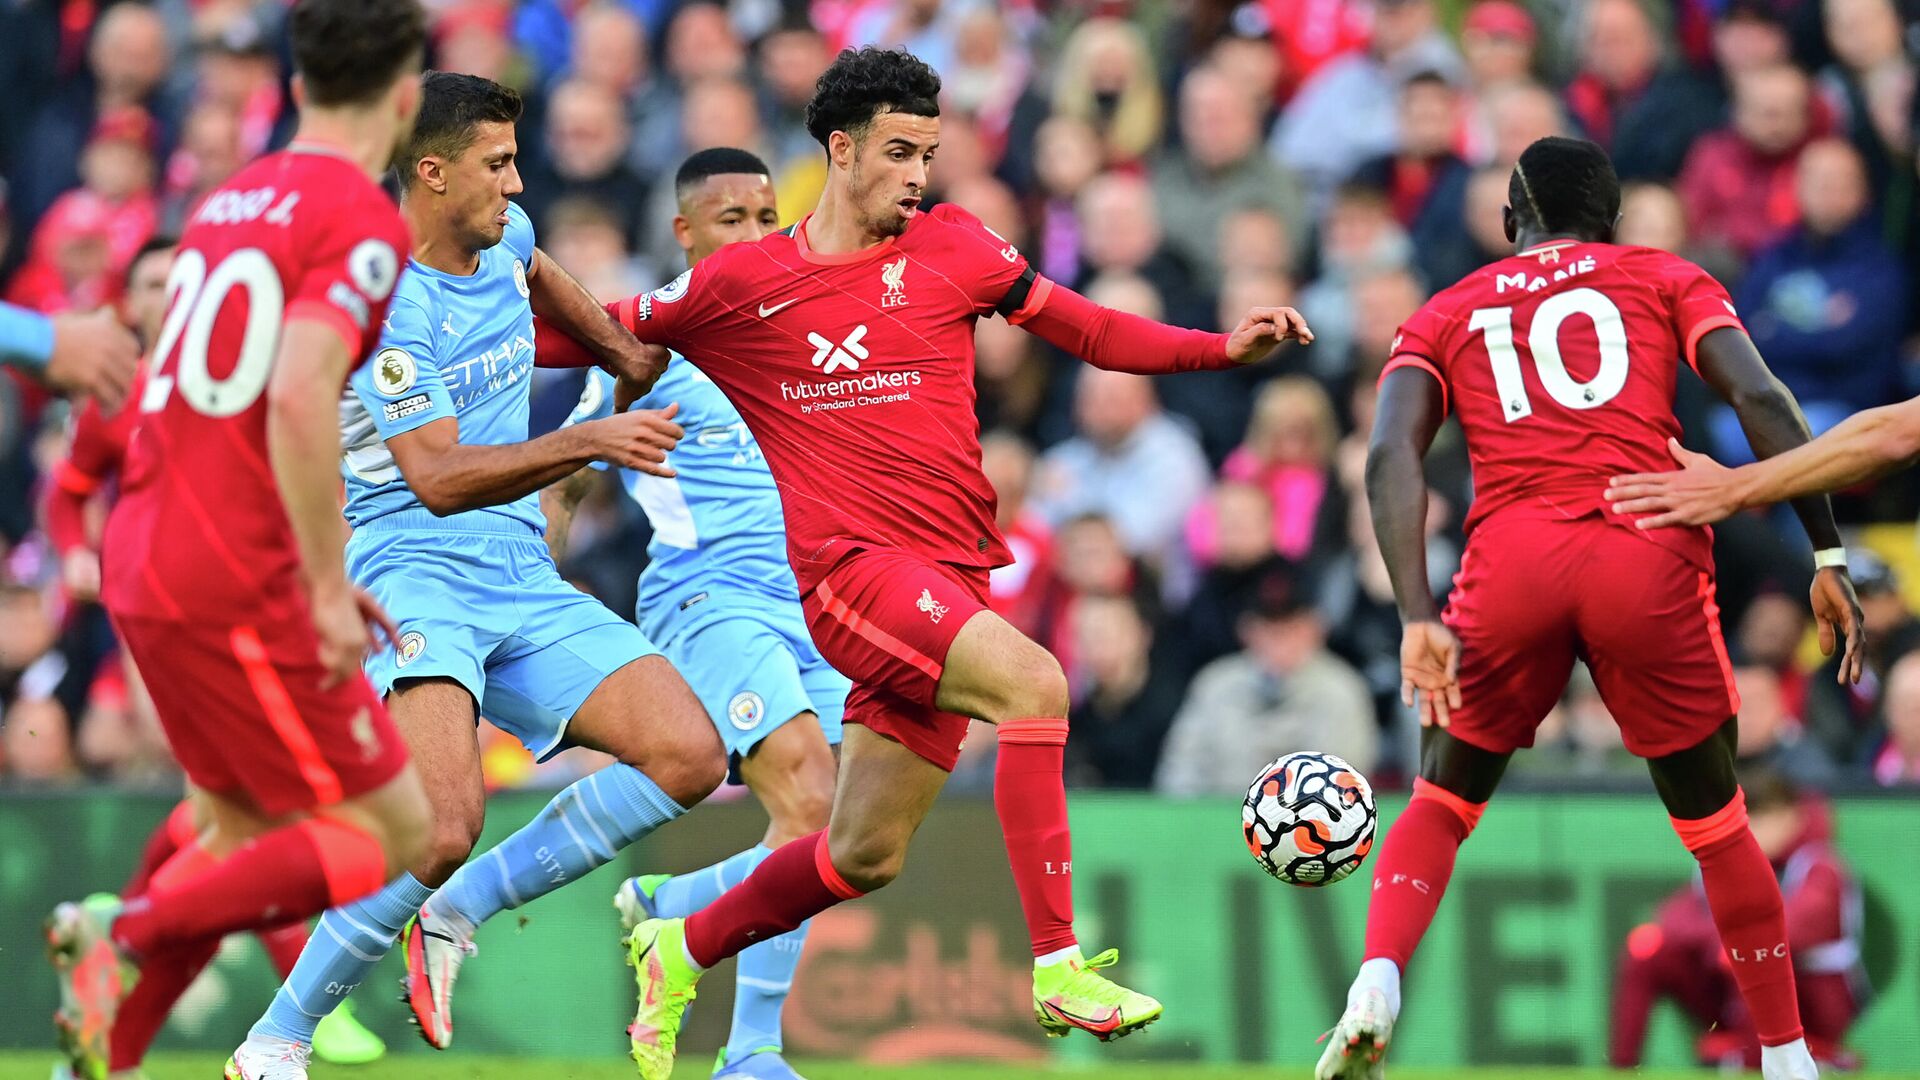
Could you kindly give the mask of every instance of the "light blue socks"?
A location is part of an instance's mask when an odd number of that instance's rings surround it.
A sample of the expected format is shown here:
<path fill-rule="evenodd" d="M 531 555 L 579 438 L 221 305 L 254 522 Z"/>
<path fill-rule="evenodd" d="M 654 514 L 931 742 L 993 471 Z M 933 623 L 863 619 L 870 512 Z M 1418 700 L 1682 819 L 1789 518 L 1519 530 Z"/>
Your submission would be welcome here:
<path fill-rule="evenodd" d="M 350 905 L 324 912 L 296 965 L 251 1033 L 311 1044 L 316 1025 L 345 999 L 392 947 L 400 930 L 434 891 L 406 873 L 375 894 Z"/>

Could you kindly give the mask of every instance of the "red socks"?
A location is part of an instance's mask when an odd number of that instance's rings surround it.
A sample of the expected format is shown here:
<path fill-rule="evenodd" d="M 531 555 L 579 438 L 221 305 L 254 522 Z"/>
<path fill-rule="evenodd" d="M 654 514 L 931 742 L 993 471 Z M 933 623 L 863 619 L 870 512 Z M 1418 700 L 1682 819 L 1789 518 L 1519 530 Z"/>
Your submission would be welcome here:
<path fill-rule="evenodd" d="M 825 829 L 778 847 L 742 882 L 687 919 L 684 933 L 688 955 L 704 969 L 756 943 L 795 929 L 815 914 L 863 894 L 851 887 L 831 864 Z"/>
<path fill-rule="evenodd" d="M 1749 829 L 1744 792 L 1737 791 L 1732 801 L 1711 817 L 1695 820 L 1670 819 L 1676 832 L 1700 865 L 1707 900 L 1734 978 L 1746 1002 L 1762 1046 L 1780 1046 L 1803 1037 L 1781 896 L 1773 869 Z"/>
<path fill-rule="evenodd" d="M 191 799 L 178 803 L 167 818 L 150 834 L 140 860 L 129 880 L 121 891 L 122 898 L 130 899 L 147 891 L 153 875 L 180 849 L 196 839 Z"/>
<path fill-rule="evenodd" d="M 129 994 L 120 1004 L 110 1036 L 109 1069 L 116 1072 L 138 1068 L 174 1005 L 218 951 L 220 938 L 209 938 L 201 941 L 166 949 L 149 957 L 141 966 L 140 977 Z"/>
<path fill-rule="evenodd" d="M 385 856 L 377 839 L 360 829 L 331 819 L 313 818 L 256 837 L 223 860 L 187 871 L 185 862 L 208 859 L 196 843 L 183 848 L 157 873 L 149 892 L 128 902 L 111 930 L 115 941 L 138 956 L 237 931 L 276 927 L 359 898 L 378 889 L 386 880 Z"/>
<path fill-rule="evenodd" d="M 1416 778 L 1410 803 L 1388 830 L 1376 863 L 1363 959 L 1386 958 L 1404 970 L 1432 920 L 1451 875 L 1459 848 L 1474 828 L 1487 804 L 1471 803 L 1437 785 Z"/>
<path fill-rule="evenodd" d="M 1063 761 L 1069 723 L 1063 717 L 1009 720 L 999 725 L 993 801 L 1003 832 L 1010 865 L 1030 935 L 1033 956 L 1043 956 L 1077 944 L 1073 924 L 1072 849 L 1063 776 Z"/>

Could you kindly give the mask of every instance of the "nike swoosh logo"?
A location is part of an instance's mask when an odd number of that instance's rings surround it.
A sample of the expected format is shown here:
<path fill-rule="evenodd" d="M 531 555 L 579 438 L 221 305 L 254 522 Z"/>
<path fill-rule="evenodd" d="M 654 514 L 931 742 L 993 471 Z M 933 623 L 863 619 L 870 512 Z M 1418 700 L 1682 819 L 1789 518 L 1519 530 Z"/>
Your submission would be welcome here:
<path fill-rule="evenodd" d="M 1065 1010 L 1050 1000 L 1042 1002 L 1043 1007 L 1054 1013 L 1058 1018 L 1095 1032 L 1109 1031 L 1119 1026 L 1122 1018 L 1120 1008 L 1110 1006 L 1104 1015 L 1096 1017 L 1081 1016 Z"/>
<path fill-rule="evenodd" d="M 799 298 L 795 297 L 776 305 L 762 304 L 758 309 L 759 317 L 767 318 L 793 304 L 798 302 Z"/>

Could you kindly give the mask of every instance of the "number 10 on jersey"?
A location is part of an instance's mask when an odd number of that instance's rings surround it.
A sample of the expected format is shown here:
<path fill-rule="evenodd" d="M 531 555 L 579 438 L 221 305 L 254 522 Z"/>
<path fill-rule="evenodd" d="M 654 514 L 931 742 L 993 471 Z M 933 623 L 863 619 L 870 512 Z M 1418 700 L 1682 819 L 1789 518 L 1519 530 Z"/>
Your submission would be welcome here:
<path fill-rule="evenodd" d="M 1624 388 L 1629 366 L 1626 332 L 1621 311 L 1606 295 L 1592 288 L 1578 288 L 1549 297 L 1534 310 L 1527 340 L 1540 381 L 1550 397 L 1565 408 L 1580 410 L 1595 408 L 1613 399 Z M 1482 308 L 1472 312 L 1469 329 L 1484 336 L 1504 419 L 1510 424 L 1532 415 L 1533 408 L 1514 341 L 1513 307 Z M 1591 320 L 1598 343 L 1599 365 L 1594 377 L 1584 382 L 1574 379 L 1563 361 L 1559 336 L 1566 319 L 1580 314 Z"/>

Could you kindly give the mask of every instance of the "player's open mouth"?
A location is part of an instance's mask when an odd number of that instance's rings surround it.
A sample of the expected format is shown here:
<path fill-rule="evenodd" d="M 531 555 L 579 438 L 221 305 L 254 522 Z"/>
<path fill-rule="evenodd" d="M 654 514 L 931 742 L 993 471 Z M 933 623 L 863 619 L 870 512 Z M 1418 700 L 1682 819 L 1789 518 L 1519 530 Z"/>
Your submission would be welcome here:
<path fill-rule="evenodd" d="M 505 226 L 508 222 L 508 212 L 504 209 L 495 216 L 495 223 Z"/>
<path fill-rule="evenodd" d="M 919 206 L 922 200 L 917 196 L 909 196 L 898 201 L 898 204 L 904 213 L 911 214 L 915 212 Z"/>

